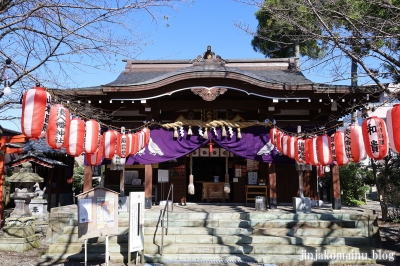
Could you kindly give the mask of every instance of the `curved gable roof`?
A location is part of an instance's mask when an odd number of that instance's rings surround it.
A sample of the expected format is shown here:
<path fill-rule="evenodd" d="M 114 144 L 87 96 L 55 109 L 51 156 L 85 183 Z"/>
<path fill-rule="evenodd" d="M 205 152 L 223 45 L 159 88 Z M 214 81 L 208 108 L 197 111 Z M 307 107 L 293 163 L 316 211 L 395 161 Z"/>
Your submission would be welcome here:
<path fill-rule="evenodd" d="M 103 86 L 106 87 L 113 86 L 135 86 L 156 83 L 180 76 L 180 79 L 192 78 L 193 74 L 199 77 L 227 77 L 229 73 L 236 74 L 235 77 L 239 79 L 253 79 L 258 81 L 276 84 L 305 85 L 311 85 L 314 83 L 307 79 L 301 72 L 297 71 L 278 69 L 248 69 L 223 65 L 211 64 L 204 64 L 202 65 L 194 65 L 170 71 L 160 71 L 156 69 L 147 69 L 144 71 L 130 71 L 121 73 L 118 78 L 114 81 Z"/>

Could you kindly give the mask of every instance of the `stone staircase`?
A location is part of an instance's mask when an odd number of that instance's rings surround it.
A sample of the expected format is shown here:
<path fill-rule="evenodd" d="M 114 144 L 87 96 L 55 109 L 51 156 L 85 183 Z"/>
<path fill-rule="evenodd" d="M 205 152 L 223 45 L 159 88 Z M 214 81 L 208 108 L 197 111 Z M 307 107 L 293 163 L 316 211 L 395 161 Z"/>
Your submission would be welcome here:
<path fill-rule="evenodd" d="M 252 263 L 256 264 L 265 263 L 292 265 L 316 265 L 316 263 L 333 264 L 371 264 L 376 262 L 371 257 L 377 233 L 376 214 L 325 213 L 296 214 L 291 212 L 276 211 L 257 212 L 220 212 L 216 210 L 212 212 L 177 212 L 169 213 L 169 223 L 168 234 L 164 236 L 163 256 L 160 255 L 161 249 L 161 227 L 159 221 L 160 211 L 145 211 L 145 248 L 144 257 L 147 262 L 168 265 L 179 264 L 186 265 L 203 264 Z M 43 257 L 47 259 L 58 260 L 84 260 L 83 240 L 78 239 L 77 218 L 71 216 L 69 224 L 63 228 L 62 232 L 49 247 L 48 251 Z M 123 213 L 119 215 L 119 228 L 120 235 L 109 237 L 110 260 L 117 262 L 127 262 L 128 220 L 128 215 Z M 88 261 L 104 261 L 105 245 L 105 237 L 88 239 Z M 315 256 L 319 256 L 318 260 L 314 261 Z"/>

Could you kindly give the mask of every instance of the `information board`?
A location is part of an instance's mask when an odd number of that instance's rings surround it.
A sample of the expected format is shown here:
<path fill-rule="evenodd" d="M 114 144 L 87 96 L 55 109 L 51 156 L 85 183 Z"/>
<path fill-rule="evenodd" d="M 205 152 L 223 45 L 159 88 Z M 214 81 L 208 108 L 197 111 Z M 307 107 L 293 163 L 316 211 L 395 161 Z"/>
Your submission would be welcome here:
<path fill-rule="evenodd" d="M 158 183 L 165 183 L 169 182 L 169 171 L 167 170 L 158 169 Z"/>
<path fill-rule="evenodd" d="M 128 252 L 132 252 L 139 251 L 143 250 L 144 241 L 143 236 L 144 214 L 145 194 L 144 192 L 130 192 L 129 197 L 130 202 L 129 207 L 129 242 L 128 244 L 129 248 Z"/>
<path fill-rule="evenodd" d="M 78 202 L 78 206 L 79 214 L 78 212 L 79 218 L 79 223 L 87 223 L 92 222 L 92 199 L 79 199 Z"/>

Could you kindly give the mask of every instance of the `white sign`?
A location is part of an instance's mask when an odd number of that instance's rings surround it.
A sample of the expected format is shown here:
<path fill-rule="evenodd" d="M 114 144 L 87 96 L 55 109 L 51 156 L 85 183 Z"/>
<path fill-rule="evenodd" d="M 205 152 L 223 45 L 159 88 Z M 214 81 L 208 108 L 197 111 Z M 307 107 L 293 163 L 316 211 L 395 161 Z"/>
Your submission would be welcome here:
<path fill-rule="evenodd" d="M 158 169 L 158 183 L 165 183 L 169 182 L 169 171 L 167 170 Z"/>
<path fill-rule="evenodd" d="M 130 202 L 129 207 L 129 235 L 128 252 L 133 252 L 143 250 L 144 243 L 143 234 L 144 217 L 144 213 L 145 193 L 143 192 L 130 192 L 129 197 Z"/>
<path fill-rule="evenodd" d="M 97 215 L 97 229 L 108 228 L 114 227 L 114 211 L 115 213 L 114 206 L 114 197 L 97 197 L 97 209 L 96 207 Z"/>
<path fill-rule="evenodd" d="M 248 184 L 252 185 L 253 184 L 257 184 L 258 174 L 257 172 L 248 172 Z"/>
<path fill-rule="evenodd" d="M 79 199 L 78 201 L 79 219 L 79 223 L 87 223 L 92 221 L 92 199 Z"/>

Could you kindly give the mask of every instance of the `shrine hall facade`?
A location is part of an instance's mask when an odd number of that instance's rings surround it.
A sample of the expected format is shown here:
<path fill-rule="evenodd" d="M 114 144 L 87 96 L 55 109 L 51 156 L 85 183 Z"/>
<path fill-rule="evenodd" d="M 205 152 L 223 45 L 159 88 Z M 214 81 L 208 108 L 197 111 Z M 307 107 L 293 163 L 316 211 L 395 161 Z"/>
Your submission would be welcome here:
<path fill-rule="evenodd" d="M 126 195 L 130 191 L 144 190 L 146 198 L 146 208 L 165 198 L 170 184 L 174 184 L 174 202 L 226 201 L 245 204 L 249 198 L 246 194 L 246 186 L 265 184 L 270 207 L 275 209 L 279 202 L 292 202 L 292 197 L 299 196 L 299 180 L 301 180 L 305 196 L 316 200 L 321 198 L 315 167 L 297 169 L 295 161 L 279 153 L 268 145 L 270 128 L 274 126 L 290 134 L 313 134 L 323 128 L 330 135 L 340 123 L 338 119 L 371 102 L 379 100 L 380 91 L 375 87 L 354 87 L 319 84 L 308 80 L 296 67 L 296 59 L 225 59 L 208 51 L 192 60 L 126 60 L 125 70 L 112 82 L 101 86 L 72 90 L 73 98 L 94 107 L 108 110 L 112 118 L 100 122 L 117 128 L 122 127 L 134 131 L 146 126 L 150 129 L 150 142 L 144 150 L 126 159 L 124 169 L 115 170 L 108 164 L 105 174 L 105 186 Z M 328 193 L 334 209 L 341 209 L 339 167 L 331 165 L 332 185 Z M 220 184 L 229 184 L 230 194 L 221 197 L 215 196 Z M 89 165 L 85 169 L 85 188 L 91 188 L 91 169 Z M 194 194 L 188 194 L 189 183 L 194 186 Z"/>

